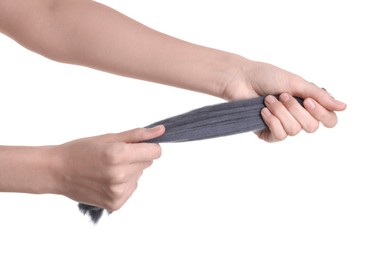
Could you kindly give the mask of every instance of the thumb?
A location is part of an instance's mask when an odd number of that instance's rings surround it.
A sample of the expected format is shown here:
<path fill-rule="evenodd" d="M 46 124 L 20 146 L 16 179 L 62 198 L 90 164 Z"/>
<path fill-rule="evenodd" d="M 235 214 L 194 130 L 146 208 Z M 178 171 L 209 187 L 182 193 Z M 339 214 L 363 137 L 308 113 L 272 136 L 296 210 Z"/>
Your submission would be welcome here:
<path fill-rule="evenodd" d="M 165 132 L 165 128 L 163 125 L 159 125 L 152 128 L 138 128 L 123 132 L 115 134 L 114 139 L 120 142 L 133 143 L 137 143 L 151 139 L 161 136 Z"/>
<path fill-rule="evenodd" d="M 313 83 L 307 82 L 305 82 L 303 87 L 300 88 L 295 94 L 304 99 L 309 98 L 311 98 L 315 100 L 325 108 L 329 110 L 330 111 L 341 111 L 345 110 L 346 106 L 346 104 L 342 102 L 337 100 L 332 96 L 324 89 L 317 86 Z"/>

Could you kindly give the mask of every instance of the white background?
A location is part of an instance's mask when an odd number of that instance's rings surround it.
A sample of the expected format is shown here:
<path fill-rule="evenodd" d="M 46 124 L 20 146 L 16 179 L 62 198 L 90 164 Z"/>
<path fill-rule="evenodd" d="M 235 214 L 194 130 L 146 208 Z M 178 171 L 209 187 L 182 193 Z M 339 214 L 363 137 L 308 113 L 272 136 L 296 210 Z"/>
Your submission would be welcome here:
<path fill-rule="evenodd" d="M 51 195 L 0 194 L 0 259 L 7 259 L 161 259 L 390 259 L 390 223 L 389 110 L 390 11 L 384 1 L 251 1 L 247 0 L 235 1 L 101 1 L 123 13 L 153 28 L 185 40 L 239 54 L 251 59 L 268 62 L 298 74 L 329 90 L 334 96 L 348 104 L 347 110 L 339 114 L 339 124 L 333 129 L 321 128 L 314 134 L 301 133 L 278 144 L 268 144 L 260 141 L 251 133 L 199 142 L 162 145 L 163 157 L 146 170 L 134 195 L 122 209 L 94 226 L 77 211 L 77 203 L 64 197 Z M 0 35 L 0 145 L 35 145 L 58 144 L 78 138 L 130 129 L 199 107 L 220 102 L 218 98 L 151 83 L 121 77 L 80 67 L 56 63 L 24 49 L 11 40 Z"/>

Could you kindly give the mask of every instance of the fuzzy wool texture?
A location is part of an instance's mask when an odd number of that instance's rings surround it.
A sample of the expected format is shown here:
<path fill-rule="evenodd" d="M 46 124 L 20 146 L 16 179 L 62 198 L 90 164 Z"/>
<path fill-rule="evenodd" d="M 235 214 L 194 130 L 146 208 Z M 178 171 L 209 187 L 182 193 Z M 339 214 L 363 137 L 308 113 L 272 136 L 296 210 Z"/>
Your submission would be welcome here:
<path fill-rule="evenodd" d="M 254 131 L 260 131 L 266 129 L 267 127 L 260 114 L 261 109 L 265 107 L 263 96 L 255 98 L 242 100 L 238 101 L 228 102 L 207 106 L 182 114 L 165 119 L 145 127 L 150 128 L 159 125 L 164 125 L 166 130 L 164 134 L 157 138 L 145 141 L 148 143 L 165 143 L 194 141 L 226 136 Z M 92 222 L 96 224 L 101 217 L 104 211 L 103 209 L 95 206 L 86 205 L 80 203 L 79 208 L 82 213 L 90 216 Z M 303 105 L 303 99 L 296 98 L 299 103 Z"/>

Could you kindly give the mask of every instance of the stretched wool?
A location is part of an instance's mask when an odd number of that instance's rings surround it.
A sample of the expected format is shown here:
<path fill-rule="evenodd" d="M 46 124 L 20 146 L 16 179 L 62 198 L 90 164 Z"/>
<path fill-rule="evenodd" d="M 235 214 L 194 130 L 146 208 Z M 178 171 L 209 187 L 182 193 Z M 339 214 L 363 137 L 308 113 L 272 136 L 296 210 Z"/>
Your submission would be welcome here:
<path fill-rule="evenodd" d="M 260 114 L 261 109 L 265 107 L 264 102 L 264 97 L 255 98 L 218 104 L 204 107 L 182 114 L 162 120 L 147 126 L 149 128 L 159 125 L 164 125 L 166 130 L 164 134 L 160 137 L 145 141 L 149 143 L 184 142 L 220 137 L 254 131 L 265 130 L 267 127 Z M 79 209 L 84 214 L 88 214 L 93 222 L 97 223 L 105 210 L 98 207 L 83 204 L 79 203 Z M 298 102 L 302 104 L 303 100 L 299 98 L 296 98 Z"/>

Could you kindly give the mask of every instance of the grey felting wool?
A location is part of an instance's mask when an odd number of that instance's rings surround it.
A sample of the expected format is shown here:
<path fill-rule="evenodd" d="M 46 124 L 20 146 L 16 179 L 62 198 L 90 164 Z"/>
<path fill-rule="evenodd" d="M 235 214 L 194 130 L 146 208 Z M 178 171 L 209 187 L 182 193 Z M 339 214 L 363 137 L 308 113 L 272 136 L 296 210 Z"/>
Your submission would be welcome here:
<path fill-rule="evenodd" d="M 79 203 L 78 205 L 79 209 L 84 215 L 88 214 L 92 222 L 97 223 L 103 214 L 104 210 L 103 208 L 98 207 L 85 204 Z"/>
<path fill-rule="evenodd" d="M 255 98 L 218 104 L 204 107 L 179 115 L 162 120 L 147 126 L 149 128 L 159 125 L 164 125 L 166 129 L 165 134 L 157 138 L 145 141 L 149 143 L 184 142 L 220 137 L 254 131 L 264 130 L 267 126 L 261 117 L 260 113 L 261 109 L 265 107 L 264 102 L 264 96 Z M 79 208 L 82 213 L 90 216 L 92 221 L 96 224 L 102 216 L 104 209 L 79 203 Z M 301 105 L 304 100 L 296 98 Z"/>

